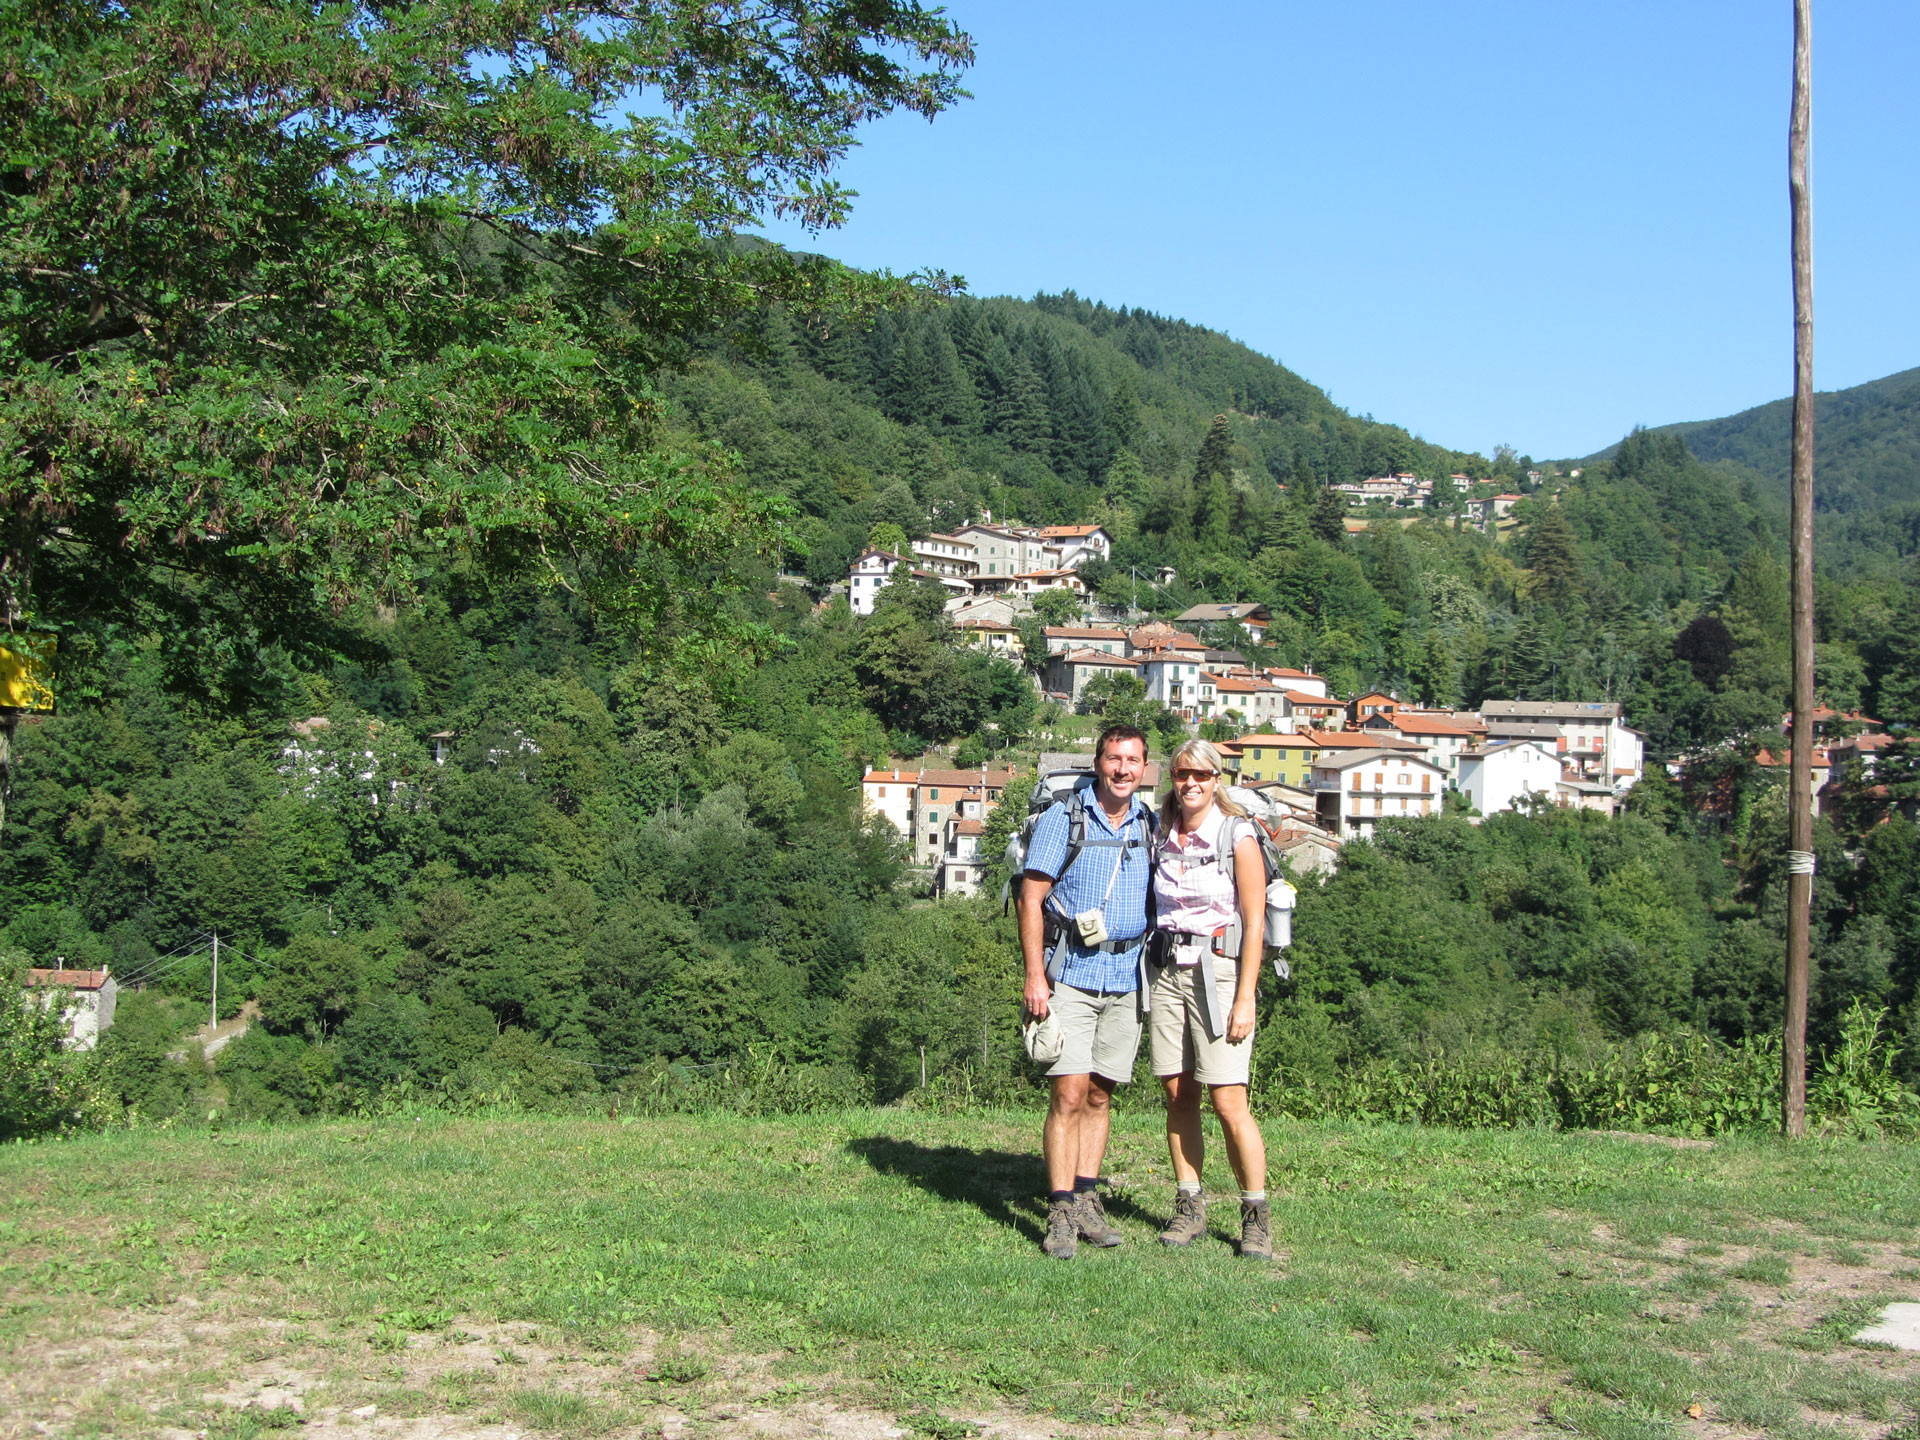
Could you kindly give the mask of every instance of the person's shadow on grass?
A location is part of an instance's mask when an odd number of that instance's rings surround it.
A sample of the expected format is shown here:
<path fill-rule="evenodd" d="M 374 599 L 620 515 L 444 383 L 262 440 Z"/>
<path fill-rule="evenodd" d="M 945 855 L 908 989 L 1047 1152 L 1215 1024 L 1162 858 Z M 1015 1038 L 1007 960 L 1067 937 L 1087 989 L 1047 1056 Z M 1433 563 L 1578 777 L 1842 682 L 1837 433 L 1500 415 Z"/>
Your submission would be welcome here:
<path fill-rule="evenodd" d="M 852 1138 L 847 1147 L 881 1174 L 897 1175 L 944 1200 L 972 1204 L 987 1217 L 1018 1232 L 1037 1243 L 1044 1234 L 1046 1178 L 1041 1158 L 1037 1153 L 949 1146 L 928 1146 L 888 1135 Z M 1111 1212 L 1153 1221 L 1124 1198 L 1109 1192 L 1105 1200 Z"/>

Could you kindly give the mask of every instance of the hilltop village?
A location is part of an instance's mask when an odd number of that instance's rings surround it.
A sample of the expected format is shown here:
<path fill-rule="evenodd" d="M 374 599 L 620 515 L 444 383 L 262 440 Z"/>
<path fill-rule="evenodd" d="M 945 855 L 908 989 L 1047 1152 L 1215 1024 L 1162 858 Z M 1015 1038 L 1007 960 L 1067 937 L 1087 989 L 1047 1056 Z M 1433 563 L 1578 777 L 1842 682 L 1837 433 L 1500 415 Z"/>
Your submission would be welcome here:
<path fill-rule="evenodd" d="M 1452 795 L 1461 809 L 1481 815 L 1538 805 L 1612 812 L 1643 773 L 1644 739 L 1611 700 L 1487 700 L 1476 710 L 1419 708 L 1384 690 L 1340 697 L 1312 670 L 1257 664 L 1245 652 L 1260 649 L 1271 616 L 1255 603 L 1199 604 L 1167 620 L 1097 604 L 1080 574 L 1088 560 L 1108 561 L 1113 540 L 1100 525 L 1032 527 L 984 522 L 910 542 L 910 553 L 871 547 L 854 560 L 842 591 L 855 614 L 870 615 L 882 588 L 902 574 L 947 590 L 947 617 L 966 642 L 1021 659 L 1045 698 L 1082 715 L 1121 684 L 1172 712 L 1192 731 L 1217 735 L 1236 784 L 1257 795 L 1298 870 L 1330 871 L 1345 840 L 1369 836 L 1382 819 L 1438 814 Z M 987 820 L 1014 776 L 1011 769 L 960 770 L 900 764 L 870 769 L 862 781 L 864 808 L 899 829 L 938 893 L 974 894 L 996 858 L 979 850 Z M 1051 593 L 1071 598 L 1072 622 L 1045 626 L 1045 657 L 1028 655 L 1036 600 Z M 1082 751 L 1041 757 L 1041 770 L 1090 765 Z M 1500 496 L 1487 498 L 1486 522 L 1497 522 Z M 1069 606 L 1053 600 L 1044 606 L 1058 616 Z M 1170 576 L 1144 577 L 1155 587 Z"/>

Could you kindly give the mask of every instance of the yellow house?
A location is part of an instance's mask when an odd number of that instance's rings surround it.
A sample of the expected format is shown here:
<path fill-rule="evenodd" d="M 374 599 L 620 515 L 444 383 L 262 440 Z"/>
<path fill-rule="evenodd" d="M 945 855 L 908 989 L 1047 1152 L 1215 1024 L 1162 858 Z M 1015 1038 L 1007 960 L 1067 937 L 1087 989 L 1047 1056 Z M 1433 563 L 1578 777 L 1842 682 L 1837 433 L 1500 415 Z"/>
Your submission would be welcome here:
<path fill-rule="evenodd" d="M 1276 781 L 1302 789 L 1310 788 L 1311 772 L 1321 747 L 1317 740 L 1308 735 L 1271 733 L 1242 736 L 1226 748 L 1238 755 L 1238 781 L 1242 784 Z"/>

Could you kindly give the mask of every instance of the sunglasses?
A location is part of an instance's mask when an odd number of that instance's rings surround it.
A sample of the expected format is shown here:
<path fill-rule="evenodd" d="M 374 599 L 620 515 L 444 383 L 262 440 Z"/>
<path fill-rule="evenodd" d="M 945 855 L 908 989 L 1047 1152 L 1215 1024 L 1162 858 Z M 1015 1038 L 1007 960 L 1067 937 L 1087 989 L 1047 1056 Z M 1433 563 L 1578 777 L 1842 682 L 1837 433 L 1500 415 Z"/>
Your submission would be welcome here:
<path fill-rule="evenodd" d="M 1208 770 L 1190 769 L 1176 769 L 1173 773 L 1174 780 L 1179 783 L 1212 781 L 1217 778 L 1218 772 Z"/>

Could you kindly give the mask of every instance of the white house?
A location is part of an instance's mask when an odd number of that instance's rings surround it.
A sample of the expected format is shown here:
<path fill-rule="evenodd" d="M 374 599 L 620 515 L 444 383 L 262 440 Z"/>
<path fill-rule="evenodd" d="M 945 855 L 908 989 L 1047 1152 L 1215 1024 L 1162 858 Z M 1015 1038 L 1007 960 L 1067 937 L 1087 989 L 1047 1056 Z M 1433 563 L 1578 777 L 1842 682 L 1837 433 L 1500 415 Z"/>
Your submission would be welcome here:
<path fill-rule="evenodd" d="M 1284 692 L 1271 683 L 1246 676 L 1229 673 L 1215 675 L 1214 680 L 1219 710 L 1222 715 L 1232 712 L 1238 716 L 1241 723 L 1258 731 L 1270 730 L 1287 723 L 1288 707 Z"/>
<path fill-rule="evenodd" d="M 100 1034 L 112 1026 L 117 1000 L 118 984 L 106 969 L 33 968 L 26 973 L 26 986 L 30 993 L 25 999 L 26 1004 L 38 1003 L 50 1008 L 58 992 L 65 991 L 64 1012 L 69 1032 L 68 1049 L 91 1050 L 97 1045 Z"/>
<path fill-rule="evenodd" d="M 1337 836 L 1370 837 L 1382 818 L 1418 818 L 1440 813 L 1446 788 L 1446 773 L 1414 749 L 1325 749 L 1316 757 L 1311 774 L 1321 826 Z"/>
<path fill-rule="evenodd" d="M 1067 568 L 1053 567 L 1019 573 L 1013 577 L 1012 593 L 1030 597 L 1046 590 L 1067 590 L 1078 598 L 1084 598 L 1088 588 L 1076 571 Z"/>
<path fill-rule="evenodd" d="M 1536 740 L 1514 740 L 1490 743 L 1482 748 L 1464 751 L 1459 755 L 1457 788 L 1483 816 L 1514 808 L 1524 795 L 1538 795 L 1555 802 L 1562 777 L 1561 763 L 1552 751 Z"/>
<path fill-rule="evenodd" d="M 914 792 L 918 773 L 894 769 L 870 769 L 862 779 L 862 804 L 867 813 L 887 820 L 904 836 L 911 832 Z"/>
<path fill-rule="evenodd" d="M 900 567 L 910 565 L 907 559 L 892 552 L 870 549 L 863 552 L 850 566 L 848 598 L 850 607 L 855 615 L 871 615 L 880 590 Z M 923 568 L 910 566 L 910 574 L 916 579 L 931 579 L 939 581 L 948 591 L 949 599 L 968 596 L 971 588 L 966 580 L 954 575 L 942 575 Z"/>
<path fill-rule="evenodd" d="M 1104 561 L 1110 559 L 1112 542 L 1108 533 L 1100 525 L 1044 526 L 1036 532 L 1042 543 L 1059 550 L 1058 565 L 1064 568 L 1077 568 L 1088 559 L 1096 558 Z"/>
<path fill-rule="evenodd" d="M 910 543 L 914 558 L 926 569 L 940 575 L 970 578 L 979 568 L 972 543 L 957 536 L 936 533 Z"/>
<path fill-rule="evenodd" d="M 1214 693 L 1213 677 L 1209 675 L 1200 659 L 1174 651 L 1157 651 L 1140 659 L 1140 674 L 1146 686 L 1147 697 L 1180 712 L 1187 718 L 1192 719 L 1200 702 L 1203 683 L 1210 701 Z"/>
<path fill-rule="evenodd" d="M 1574 771 L 1581 781 L 1606 783 L 1623 792 L 1641 777 L 1644 758 L 1644 737 L 1623 722 L 1621 706 L 1615 702 L 1503 700 L 1483 701 L 1480 712 L 1491 740 L 1546 739 L 1546 732 L 1533 727 L 1551 727 L 1555 750 L 1566 767 Z"/>
<path fill-rule="evenodd" d="M 1310 671 L 1284 667 L 1269 667 L 1261 673 L 1284 689 L 1322 698 L 1327 698 L 1329 694 L 1327 682 L 1324 678 Z"/>
<path fill-rule="evenodd" d="M 986 874 L 987 865 L 993 857 L 979 855 L 979 843 L 984 830 L 984 819 L 961 818 L 948 821 L 948 838 L 936 879 L 937 893 L 969 896 L 977 894 Z"/>

